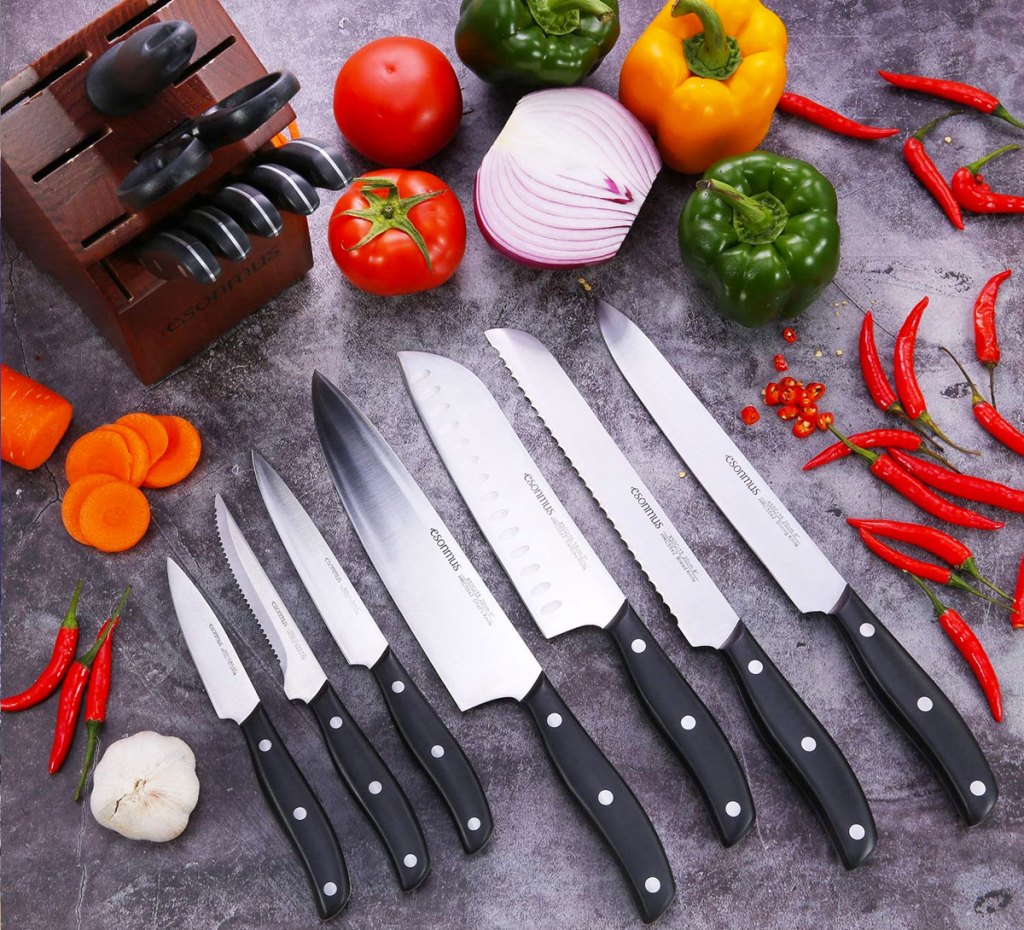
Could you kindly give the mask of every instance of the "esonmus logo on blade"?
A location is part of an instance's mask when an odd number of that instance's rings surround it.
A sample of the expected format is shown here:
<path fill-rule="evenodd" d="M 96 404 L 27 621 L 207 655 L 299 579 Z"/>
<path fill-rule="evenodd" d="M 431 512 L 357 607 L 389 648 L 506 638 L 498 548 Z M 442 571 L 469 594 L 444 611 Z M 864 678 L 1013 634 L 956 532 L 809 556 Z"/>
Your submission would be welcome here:
<path fill-rule="evenodd" d="M 740 478 L 742 482 L 750 491 L 755 496 L 759 496 L 759 488 L 740 463 L 731 454 L 727 454 L 724 459 L 730 467 Z"/>
<path fill-rule="evenodd" d="M 664 526 L 657 513 L 648 502 L 647 499 L 637 487 L 630 488 L 632 495 L 638 502 L 642 510 L 656 529 L 660 529 Z"/>
<path fill-rule="evenodd" d="M 552 516 L 554 515 L 553 507 L 549 500 L 532 475 L 528 473 L 524 473 L 523 478 L 527 486 L 533 493 L 536 498 L 547 515 Z"/>
<path fill-rule="evenodd" d="M 460 564 L 453 551 L 449 546 L 441 533 L 437 529 L 431 528 L 430 535 L 440 551 L 454 571 L 459 572 L 461 568 Z"/>

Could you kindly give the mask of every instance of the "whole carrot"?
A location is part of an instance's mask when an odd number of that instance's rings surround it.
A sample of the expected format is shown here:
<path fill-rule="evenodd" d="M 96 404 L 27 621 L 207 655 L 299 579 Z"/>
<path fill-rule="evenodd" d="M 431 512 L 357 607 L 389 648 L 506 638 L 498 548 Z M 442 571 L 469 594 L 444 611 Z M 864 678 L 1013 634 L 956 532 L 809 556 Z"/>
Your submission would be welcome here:
<path fill-rule="evenodd" d="M 943 210 L 954 227 L 960 230 L 964 229 L 961 209 L 954 196 L 950 186 L 929 155 L 924 144 L 925 137 L 938 123 L 961 111 L 950 111 L 926 124 L 905 140 L 903 150 L 904 158 L 913 173 Z"/>
<path fill-rule="evenodd" d="M 994 387 L 994 374 L 996 366 L 1000 360 L 1000 350 L 998 340 L 995 315 L 996 302 L 1001 284 L 1012 275 L 1012 269 L 1006 269 L 990 278 L 981 290 L 975 302 L 973 318 L 977 358 L 988 368 L 990 383 L 990 394 L 993 406 L 996 406 Z"/>

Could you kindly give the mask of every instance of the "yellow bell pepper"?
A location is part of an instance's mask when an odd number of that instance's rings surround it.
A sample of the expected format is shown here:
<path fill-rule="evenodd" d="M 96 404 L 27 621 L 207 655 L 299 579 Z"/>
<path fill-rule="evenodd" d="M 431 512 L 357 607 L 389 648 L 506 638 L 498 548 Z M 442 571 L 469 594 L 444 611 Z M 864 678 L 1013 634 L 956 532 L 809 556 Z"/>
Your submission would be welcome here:
<path fill-rule="evenodd" d="M 620 74 L 619 100 L 645 125 L 657 144 L 665 164 L 683 173 L 700 173 L 720 159 L 754 150 L 766 135 L 786 81 L 787 32 L 781 19 L 758 0 L 670 0 L 628 51 Z"/>

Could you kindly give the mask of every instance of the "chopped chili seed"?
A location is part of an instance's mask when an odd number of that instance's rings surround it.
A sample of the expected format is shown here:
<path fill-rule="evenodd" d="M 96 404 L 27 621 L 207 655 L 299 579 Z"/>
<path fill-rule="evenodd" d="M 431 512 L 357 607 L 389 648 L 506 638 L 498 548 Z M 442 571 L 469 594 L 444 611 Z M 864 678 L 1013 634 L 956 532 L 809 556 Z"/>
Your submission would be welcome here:
<path fill-rule="evenodd" d="M 797 340 L 797 334 L 795 329 L 791 327 L 787 327 L 782 331 L 782 336 L 785 341 L 789 343 L 795 343 Z"/>
<path fill-rule="evenodd" d="M 780 353 L 775 355 L 773 361 L 775 369 L 780 372 L 786 371 L 788 368 L 788 364 L 784 356 Z"/>
<path fill-rule="evenodd" d="M 834 424 L 835 420 L 834 414 L 831 412 L 824 412 L 819 414 L 816 421 L 819 429 L 826 432 L 830 426 Z"/>
<path fill-rule="evenodd" d="M 801 416 L 812 421 L 817 417 L 819 411 L 817 406 L 812 403 L 801 405 L 800 410 Z"/>
<path fill-rule="evenodd" d="M 792 432 L 796 437 L 803 439 L 808 437 L 813 434 L 816 430 L 815 424 L 810 420 L 801 418 L 794 424 Z"/>
<path fill-rule="evenodd" d="M 781 399 L 779 385 L 775 383 L 769 383 L 766 387 L 763 393 L 765 403 L 770 406 L 775 406 L 779 404 Z"/>
<path fill-rule="evenodd" d="M 810 382 L 806 388 L 807 393 L 810 400 L 816 400 L 822 396 L 826 391 L 826 386 L 820 382 Z"/>
<path fill-rule="evenodd" d="M 760 420 L 760 414 L 755 407 L 748 405 L 741 410 L 741 418 L 746 425 L 752 425 Z"/>
<path fill-rule="evenodd" d="M 797 380 L 790 376 L 785 376 L 780 379 L 778 383 L 781 388 L 790 387 L 795 387 L 797 384 Z"/>
<path fill-rule="evenodd" d="M 782 403 L 787 404 L 795 404 L 797 401 L 798 393 L 799 389 L 794 386 L 790 386 L 782 389 L 779 393 L 779 397 Z"/>
<path fill-rule="evenodd" d="M 795 420 L 799 414 L 798 408 L 793 404 L 785 404 L 778 409 L 777 414 L 780 419 L 785 420 Z"/>

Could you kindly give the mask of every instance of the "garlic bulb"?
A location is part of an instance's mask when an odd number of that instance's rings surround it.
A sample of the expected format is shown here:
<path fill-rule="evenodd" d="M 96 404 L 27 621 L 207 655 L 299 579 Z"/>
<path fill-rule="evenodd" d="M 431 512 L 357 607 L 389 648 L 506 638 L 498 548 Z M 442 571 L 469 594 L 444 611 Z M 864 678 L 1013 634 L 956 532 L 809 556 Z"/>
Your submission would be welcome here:
<path fill-rule="evenodd" d="M 178 836 L 185 828 L 199 798 L 199 781 L 195 771 L 196 759 L 190 747 L 179 738 L 150 731 L 143 731 L 112 743 L 95 769 L 90 805 L 94 817 L 99 824 L 132 839 L 165 842 Z"/>

